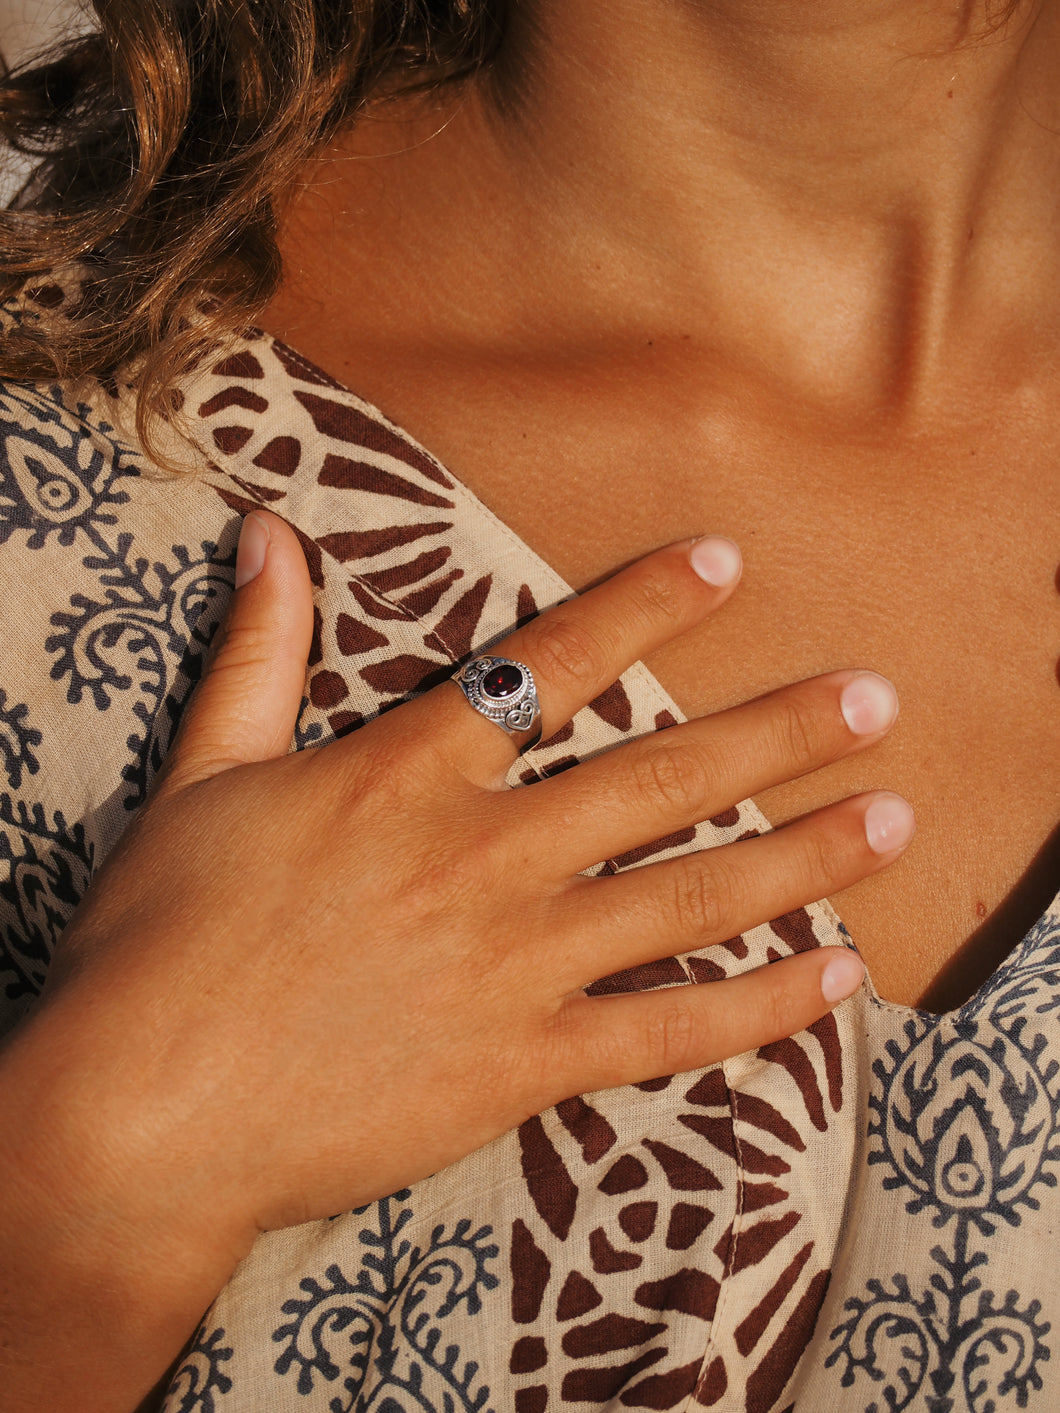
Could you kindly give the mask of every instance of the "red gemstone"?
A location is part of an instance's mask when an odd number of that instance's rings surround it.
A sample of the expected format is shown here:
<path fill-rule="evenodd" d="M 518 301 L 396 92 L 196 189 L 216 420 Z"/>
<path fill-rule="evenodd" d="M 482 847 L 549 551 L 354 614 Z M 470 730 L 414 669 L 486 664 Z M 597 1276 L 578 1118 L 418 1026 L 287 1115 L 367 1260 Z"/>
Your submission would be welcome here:
<path fill-rule="evenodd" d="M 492 668 L 482 679 L 482 690 L 485 696 L 496 699 L 508 698 L 517 692 L 523 684 L 523 672 L 516 666 L 509 663 Z"/>

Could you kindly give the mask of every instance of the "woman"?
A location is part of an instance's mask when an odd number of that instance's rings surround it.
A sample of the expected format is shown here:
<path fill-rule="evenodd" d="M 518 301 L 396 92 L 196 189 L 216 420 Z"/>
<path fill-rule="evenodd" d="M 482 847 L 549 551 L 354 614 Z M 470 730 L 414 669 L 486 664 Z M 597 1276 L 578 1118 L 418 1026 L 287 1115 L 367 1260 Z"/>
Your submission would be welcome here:
<path fill-rule="evenodd" d="M 463 5 L 426 10 L 403 30 L 387 7 L 295 6 L 132 12 L 103 5 L 117 79 L 98 45 L 22 91 L 23 122 L 82 123 L 80 159 L 69 152 L 37 195 L 6 237 L 25 290 L 12 312 L 7 371 L 40 379 L 48 365 L 118 376 L 8 393 L 12 586 L 44 555 L 5 669 L 28 680 L 8 702 L 14 876 L 56 835 L 68 901 L 141 803 L 198 665 L 236 510 L 246 514 L 226 632 L 147 805 L 65 930 L 45 995 L 3 1052 L 9 1406 L 132 1408 L 177 1359 L 164 1409 L 304 1406 L 812 1408 L 1050 1406 L 1055 1278 L 1028 1259 L 1054 1223 L 1056 918 L 1048 906 L 1057 783 L 1054 548 L 1057 17 L 1051 4 L 990 13 L 865 0 L 853 7 L 530 0 L 502 16 Z M 470 685 L 429 687 L 487 650 L 535 676 L 542 720 L 508 740 Z M 152 343 L 155 362 L 138 371 L 142 438 L 163 462 L 202 448 L 197 478 L 146 477 L 127 360 Z M 825 1018 L 862 976 L 831 909 L 804 903 L 852 883 L 842 909 L 876 982 Z M 251 309 L 271 336 L 207 342 Z M 914 800 L 925 840 L 898 869 L 912 814 L 880 781 Z M 34 812 L 35 763 L 64 799 Z M 767 836 L 744 796 L 756 791 L 784 830 Z M 410 97 L 407 78 L 461 78 Z M 87 270 L 43 279 L 89 249 Z M 279 211 L 277 284 L 268 194 Z"/>

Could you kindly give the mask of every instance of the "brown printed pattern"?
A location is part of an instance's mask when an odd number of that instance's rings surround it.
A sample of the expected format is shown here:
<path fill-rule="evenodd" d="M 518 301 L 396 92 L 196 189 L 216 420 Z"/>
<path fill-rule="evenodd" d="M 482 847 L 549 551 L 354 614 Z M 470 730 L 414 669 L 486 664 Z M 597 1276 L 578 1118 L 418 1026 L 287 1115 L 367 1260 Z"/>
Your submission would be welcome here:
<path fill-rule="evenodd" d="M 639 1087 L 567 1101 L 521 1128 L 518 1147 L 530 1209 L 508 1222 L 512 1337 L 508 1366 L 517 1413 L 535 1413 L 561 1404 L 661 1409 L 729 1406 L 738 1387 L 754 1413 L 777 1409 L 824 1298 L 829 1276 L 788 1181 L 794 1163 L 804 1162 L 843 1103 L 843 1073 L 836 1021 L 830 1016 L 804 1035 L 769 1047 L 756 1058 L 791 1099 L 784 1106 L 730 1087 L 723 1068 Z M 526 550 L 496 565 L 479 562 L 482 542 L 507 532 L 425 452 L 360 401 L 280 343 L 257 336 L 197 379 L 197 434 L 216 460 L 212 484 L 228 506 L 242 513 L 261 503 L 288 517 L 301 535 L 319 599 L 308 686 L 310 709 L 337 735 L 450 675 L 455 665 L 569 591 Z M 531 783 L 632 736 L 676 724 L 677 712 L 643 670 L 634 670 L 519 764 L 518 783 Z M 707 953 L 670 958 L 602 979 L 589 988 L 594 995 L 712 980 L 817 943 L 811 914 L 803 910 Z M 763 821 L 746 805 L 600 864 L 602 874 L 758 832 Z M 714 1326 L 724 1291 L 726 1310 L 739 1300 L 740 1318 L 724 1334 Z"/>

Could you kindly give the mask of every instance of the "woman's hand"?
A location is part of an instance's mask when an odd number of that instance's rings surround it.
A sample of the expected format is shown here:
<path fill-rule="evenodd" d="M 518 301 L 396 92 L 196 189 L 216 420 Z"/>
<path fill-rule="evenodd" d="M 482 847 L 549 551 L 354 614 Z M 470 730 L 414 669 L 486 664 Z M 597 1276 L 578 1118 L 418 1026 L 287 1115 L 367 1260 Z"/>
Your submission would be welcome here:
<path fill-rule="evenodd" d="M 301 698 L 312 617 L 309 585 L 295 535 L 276 516 L 254 512 L 240 542 L 236 592 L 220 644 L 150 802 L 102 869 L 61 942 L 43 1000 L 5 1053 L 0 1178 L 9 1185 L 0 1231 L 21 1272 L 65 1272 L 60 1301 L 109 1271 L 104 1310 L 121 1310 L 136 1332 L 132 1362 L 102 1315 L 94 1339 L 113 1348 L 109 1413 L 143 1395 L 258 1232 L 358 1206 L 434 1172 L 563 1097 L 700 1066 L 802 1029 L 859 985 L 861 964 L 846 950 L 826 947 L 720 983 L 590 1000 L 581 987 L 619 969 L 721 940 L 855 881 L 895 859 L 911 833 L 911 812 L 896 796 L 877 794 L 843 801 L 768 835 L 602 879 L 578 876 L 588 865 L 708 817 L 750 794 L 861 749 L 886 732 L 897 710 L 890 686 L 872 674 L 837 672 L 627 745 L 529 789 L 503 788 L 516 748 L 448 683 L 323 749 L 285 755 Z M 688 629 L 729 596 L 740 561 L 726 541 L 669 546 L 524 627 L 495 650 L 533 668 L 548 736 L 649 650 Z M 64 1360 L 86 1413 L 84 1363 L 47 1354 L 48 1410 L 58 1412 Z M 34 1337 L 17 1314 L 6 1316 L 16 1371 L 33 1360 Z M 36 1293 L 39 1318 L 55 1317 L 47 1290 Z M 20 1408 L 37 1408 L 27 1374 Z"/>

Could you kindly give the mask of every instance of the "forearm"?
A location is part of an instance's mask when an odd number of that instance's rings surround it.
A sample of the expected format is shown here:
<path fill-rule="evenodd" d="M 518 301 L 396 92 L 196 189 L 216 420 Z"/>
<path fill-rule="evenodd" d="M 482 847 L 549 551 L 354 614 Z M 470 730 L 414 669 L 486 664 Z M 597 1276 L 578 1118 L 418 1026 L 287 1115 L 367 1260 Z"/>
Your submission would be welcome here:
<path fill-rule="evenodd" d="M 107 1080 L 96 1063 L 79 1068 L 77 1038 L 44 1014 L 24 1026 L 0 1052 L 0 1413 L 133 1413 L 156 1388 L 227 1275 L 237 1254 L 220 1243 L 216 1252 L 205 1251 L 201 1233 L 181 1232 L 179 1217 L 169 1211 L 163 1164 L 147 1161 L 136 1140 L 136 1112 L 118 1097 L 100 1109 L 91 1092 Z"/>

